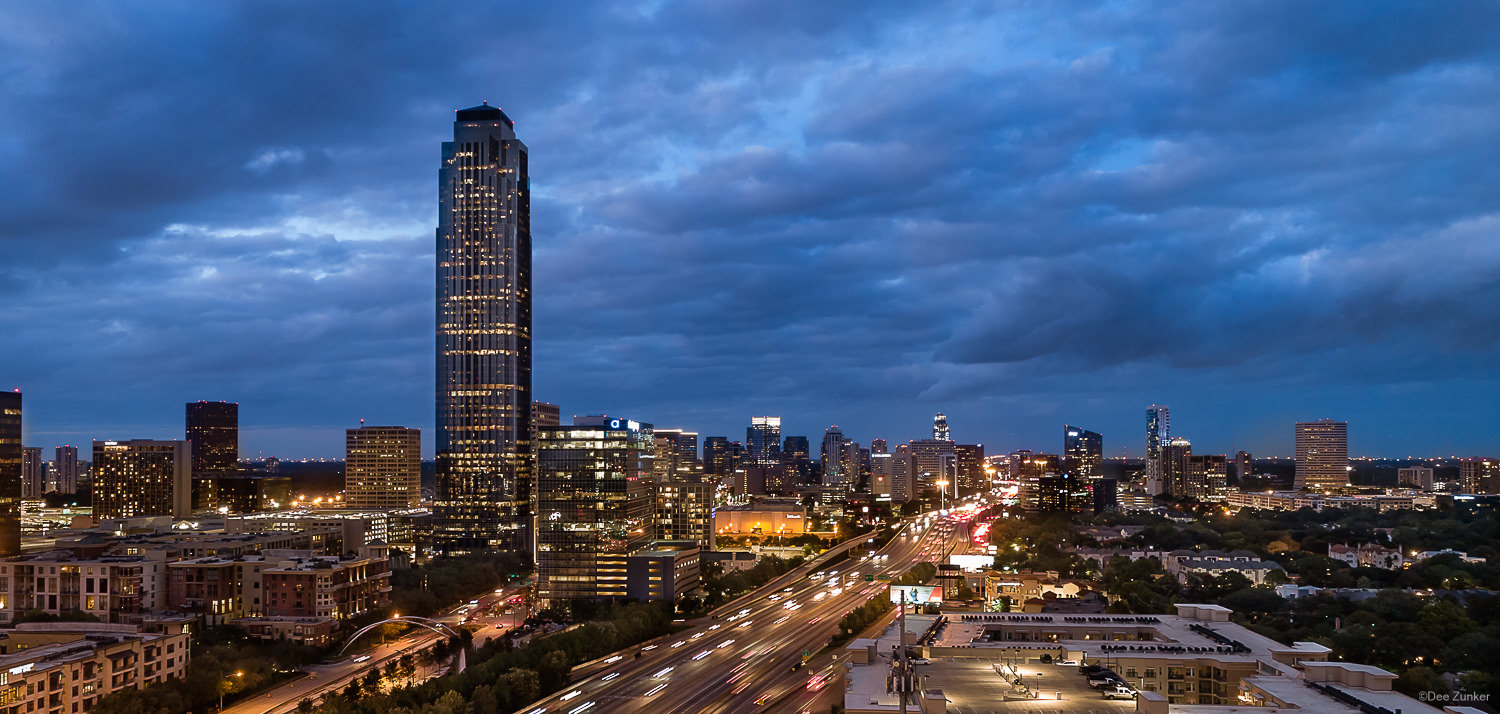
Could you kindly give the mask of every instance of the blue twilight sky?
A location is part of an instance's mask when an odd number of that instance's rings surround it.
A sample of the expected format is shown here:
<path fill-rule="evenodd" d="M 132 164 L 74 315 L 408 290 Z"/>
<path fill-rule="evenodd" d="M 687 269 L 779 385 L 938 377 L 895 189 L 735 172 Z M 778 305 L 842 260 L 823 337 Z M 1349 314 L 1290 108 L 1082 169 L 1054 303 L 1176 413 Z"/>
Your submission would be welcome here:
<path fill-rule="evenodd" d="M 181 437 L 184 401 L 217 398 L 241 403 L 242 453 L 300 457 L 341 456 L 343 429 L 359 422 L 432 425 L 433 240 L 439 143 L 451 135 L 452 110 L 488 100 L 505 108 L 531 151 L 535 247 L 535 395 L 573 413 L 610 413 L 742 439 L 751 415 L 782 414 L 786 433 L 818 438 L 834 422 L 855 440 L 922 438 L 936 410 L 949 414 L 955 438 L 994 450 L 1060 448 L 1064 421 L 1103 432 L 1107 454 L 1142 454 L 1146 405 L 1170 404 L 1175 428 L 1200 450 L 1290 454 L 1294 419 L 1347 418 L 1354 454 L 1500 454 L 1500 5 L 1492 2 L 834 2 L 725 0 L 721 2 L 479 3 L 407 2 L 9 3 L 0 14 L 0 385 L 25 390 L 28 444 L 49 446 L 98 438 Z"/>

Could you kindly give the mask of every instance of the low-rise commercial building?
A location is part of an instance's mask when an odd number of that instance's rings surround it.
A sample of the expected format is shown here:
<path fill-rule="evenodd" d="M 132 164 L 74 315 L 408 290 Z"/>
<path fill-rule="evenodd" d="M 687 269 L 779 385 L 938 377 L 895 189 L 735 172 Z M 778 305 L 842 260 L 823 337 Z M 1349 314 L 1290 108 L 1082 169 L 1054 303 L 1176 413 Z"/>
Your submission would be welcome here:
<path fill-rule="evenodd" d="M 795 500 L 765 499 L 743 505 L 718 507 L 714 512 L 714 530 L 719 535 L 775 535 L 792 536 L 804 534 L 806 530 L 807 509 Z"/>

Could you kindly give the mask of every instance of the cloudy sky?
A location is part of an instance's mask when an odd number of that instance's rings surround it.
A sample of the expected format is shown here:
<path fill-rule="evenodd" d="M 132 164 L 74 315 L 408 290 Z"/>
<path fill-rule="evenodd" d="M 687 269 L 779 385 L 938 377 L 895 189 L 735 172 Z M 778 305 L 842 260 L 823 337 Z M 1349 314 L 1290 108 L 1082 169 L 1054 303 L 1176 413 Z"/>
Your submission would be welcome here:
<path fill-rule="evenodd" d="M 1290 454 L 1293 420 L 1332 417 L 1350 421 L 1351 452 L 1373 455 L 1500 453 L 1500 4 L 1351 2 L 727 2 L 483 3 L 10 3 L 0 13 L 0 380 L 26 393 L 27 444 L 49 446 L 98 438 L 181 438 L 184 401 L 239 401 L 244 455 L 341 456 L 342 430 L 360 420 L 431 427 L 436 168 L 454 109 L 487 101 L 505 108 L 531 152 L 535 246 L 535 395 L 573 413 L 608 413 L 742 439 L 750 415 L 782 414 L 788 433 L 817 437 L 835 422 L 854 440 L 922 438 L 935 411 L 948 412 L 956 439 L 991 449 L 1059 449 L 1064 421 L 1104 432 L 1107 454 L 1142 454 L 1146 405 L 1171 404 L 1174 430 L 1203 450 Z"/>

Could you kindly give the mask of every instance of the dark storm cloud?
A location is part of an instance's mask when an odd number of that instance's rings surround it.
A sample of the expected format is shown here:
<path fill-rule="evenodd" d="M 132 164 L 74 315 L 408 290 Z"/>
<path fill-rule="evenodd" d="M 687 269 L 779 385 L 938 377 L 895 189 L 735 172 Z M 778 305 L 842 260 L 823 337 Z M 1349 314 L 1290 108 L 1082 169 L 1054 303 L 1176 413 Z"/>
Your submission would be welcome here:
<path fill-rule="evenodd" d="M 947 410 L 961 439 L 987 439 L 992 448 L 1054 448 L 1058 422 L 1088 423 L 1118 445 L 1133 444 L 1145 403 L 1172 402 L 1178 424 L 1209 448 L 1284 449 L 1290 419 L 1328 415 L 1351 419 L 1356 447 L 1383 453 L 1491 447 L 1482 406 L 1436 409 L 1439 400 L 1494 402 L 1500 295 L 1499 186 L 1500 22 L 1494 4 L 1299 3 L 1175 4 L 808 3 L 802 1 L 514 6 L 255 3 L 9 8 L 0 27 L 0 283 L 5 375 L 28 392 L 29 441 L 177 434 L 183 400 L 240 400 L 249 451 L 335 456 L 339 428 L 361 418 L 426 426 L 431 406 L 431 254 L 437 156 L 453 109 L 487 99 L 506 108 L 532 152 L 536 246 L 536 394 L 572 412 L 607 411 L 736 437 L 751 413 L 784 413 L 790 433 L 813 434 L 834 421 L 857 439 L 919 437 L 931 411 Z M 1387 416 L 1423 407 L 1431 425 L 1398 429 Z"/>

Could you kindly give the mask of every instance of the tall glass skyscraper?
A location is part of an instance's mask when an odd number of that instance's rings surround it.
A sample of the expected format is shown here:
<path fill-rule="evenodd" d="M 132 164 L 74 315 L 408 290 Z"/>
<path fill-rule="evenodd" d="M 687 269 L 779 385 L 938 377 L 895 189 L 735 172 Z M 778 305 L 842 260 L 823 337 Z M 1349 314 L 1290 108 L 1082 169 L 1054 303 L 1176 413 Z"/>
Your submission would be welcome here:
<path fill-rule="evenodd" d="M 13 392 L 0 392 L 0 558 L 20 555 L 22 480 L 22 394 L 17 390 Z"/>
<path fill-rule="evenodd" d="M 485 105 L 457 111 L 453 142 L 443 142 L 439 180 L 439 222 L 436 234 L 437 279 L 436 350 L 436 493 L 434 503 L 434 545 L 448 553 L 494 550 L 516 553 L 529 561 L 534 548 L 531 521 L 531 247 L 527 147 L 516 138 L 513 122 L 498 108 Z"/>
<path fill-rule="evenodd" d="M 752 424 L 747 429 L 747 445 L 749 458 L 753 464 L 769 466 L 780 464 L 781 430 L 781 418 L 776 416 L 752 417 Z"/>
<path fill-rule="evenodd" d="M 1086 479 L 1100 478 L 1103 458 L 1102 436 L 1098 433 L 1069 425 L 1064 425 L 1064 445 L 1063 454 L 1065 465 L 1069 472 Z"/>
<path fill-rule="evenodd" d="M 1168 406 L 1152 405 L 1146 410 L 1147 424 L 1147 439 L 1145 471 L 1146 489 L 1150 494 L 1160 494 L 1166 491 L 1166 468 L 1164 462 L 1164 450 L 1170 437 L 1170 412 Z"/>

